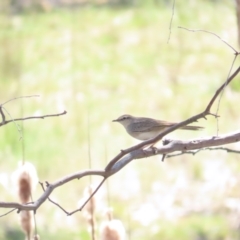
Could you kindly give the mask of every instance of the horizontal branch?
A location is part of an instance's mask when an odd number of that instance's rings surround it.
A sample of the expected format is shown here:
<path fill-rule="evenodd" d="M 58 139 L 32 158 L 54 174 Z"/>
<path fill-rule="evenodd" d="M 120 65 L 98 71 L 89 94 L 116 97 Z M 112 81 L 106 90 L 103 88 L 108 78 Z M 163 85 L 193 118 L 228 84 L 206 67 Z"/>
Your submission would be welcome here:
<path fill-rule="evenodd" d="M 111 169 L 111 172 L 115 172 L 114 173 L 118 171 L 133 160 L 138 159 L 149 157 L 156 155 L 162 154 L 164 155 L 178 151 L 182 152 L 192 150 L 196 150 L 204 148 L 218 146 L 232 143 L 239 142 L 240 140 L 240 132 L 237 132 L 228 134 L 225 135 L 209 137 L 198 139 L 193 139 L 188 141 L 176 140 L 170 140 L 168 144 L 162 146 L 157 148 L 156 147 L 152 148 L 151 147 L 146 149 L 138 149 L 131 152 L 126 155 L 113 165 Z"/>
<path fill-rule="evenodd" d="M 34 116 L 19 118 L 17 118 L 9 120 L 6 121 L 5 119 L 5 115 L 3 115 L 2 107 L 0 107 L 0 112 L 2 116 L 3 121 L 1 122 L 0 123 L 0 127 L 7 124 L 11 122 L 22 121 L 28 120 L 31 119 L 42 119 L 50 117 L 55 117 L 59 116 L 64 115 L 68 112 L 64 111 L 62 113 L 52 114 L 45 115 L 39 116 Z"/>

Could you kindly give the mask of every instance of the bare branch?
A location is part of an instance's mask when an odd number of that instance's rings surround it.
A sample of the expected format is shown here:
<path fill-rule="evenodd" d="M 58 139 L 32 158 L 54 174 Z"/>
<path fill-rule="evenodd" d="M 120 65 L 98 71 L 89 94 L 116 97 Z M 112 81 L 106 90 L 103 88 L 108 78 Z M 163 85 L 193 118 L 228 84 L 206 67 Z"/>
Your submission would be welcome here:
<path fill-rule="evenodd" d="M 186 141 L 176 140 L 171 140 L 167 142 L 163 146 L 156 148 L 151 147 L 146 149 L 143 148 L 159 141 L 167 134 L 179 128 L 195 122 L 199 119 L 204 118 L 206 119 L 206 116 L 211 115 L 218 117 L 216 114 L 211 113 L 212 106 L 216 99 L 227 85 L 233 80 L 240 71 L 240 65 L 235 72 L 230 76 L 226 80 L 217 90 L 209 102 L 205 110 L 204 111 L 163 131 L 159 135 L 152 139 L 148 140 L 124 150 L 120 150 L 122 151 L 110 161 L 104 170 L 85 170 L 66 176 L 59 180 L 53 183 L 47 183 L 46 190 L 42 183 L 41 185 L 44 191 L 42 195 L 34 202 L 23 204 L 15 202 L 0 202 L 0 207 L 5 208 L 12 208 L 12 210 L 5 214 L 5 215 L 17 209 L 19 213 L 21 210 L 33 211 L 35 212 L 47 199 L 58 207 L 68 215 L 72 215 L 76 212 L 81 211 L 87 203 L 100 188 L 107 178 L 119 171 L 129 163 L 134 160 L 149 157 L 160 154 L 163 155 L 162 161 L 170 153 L 178 151 L 182 153 L 192 153 L 195 149 L 194 155 L 202 149 L 206 149 L 210 147 L 233 143 L 240 141 L 240 132 L 224 135 Z M 73 180 L 92 175 L 101 176 L 103 177 L 103 179 L 80 208 L 69 213 L 57 203 L 49 198 L 50 194 L 57 188 Z M 22 118 L 11 119 L 6 121 L 5 116 L 2 110 L 3 105 L 18 98 L 14 98 L 0 105 L 0 114 L 2 117 L 2 122 L 0 123 L 0 127 L 11 122 L 28 120 L 29 119 L 43 119 L 47 117 L 53 117 L 63 115 L 67 113 L 66 111 L 58 114 L 54 114 L 39 116 L 33 116 Z M 218 37 L 233 50 L 235 51 L 235 55 L 239 54 L 236 50 L 214 33 L 202 30 L 188 30 L 191 31 L 200 31 L 210 33 Z M 174 0 L 173 9 L 174 11 L 175 0 Z M 29 98 L 33 96 L 25 96 Z M 237 150 L 235 153 L 239 153 Z M 169 39 L 171 32 L 170 30 Z"/>
<path fill-rule="evenodd" d="M 71 175 L 64 178 L 60 180 L 55 183 L 48 185 L 46 190 L 43 194 L 38 200 L 33 203 L 27 204 L 21 204 L 13 202 L 0 202 L 0 207 L 9 208 L 16 208 L 20 210 L 32 210 L 36 211 L 41 205 L 50 195 L 54 189 L 74 179 L 78 179 L 85 176 L 92 175 L 98 175 L 104 177 L 104 179 L 86 202 L 81 208 L 82 209 L 89 200 L 97 191 L 108 177 L 117 172 L 134 159 L 149 157 L 158 154 L 166 154 L 170 153 L 174 151 L 186 151 L 205 147 L 221 145 L 229 143 L 238 142 L 240 139 L 240 133 L 229 135 L 231 136 L 217 137 L 212 137 L 207 139 L 195 140 L 190 142 L 174 141 L 168 144 L 163 146 L 159 149 L 154 148 L 154 152 L 151 148 L 144 150 L 142 148 L 147 145 L 152 144 L 158 141 L 167 134 L 181 127 L 205 117 L 211 114 L 210 110 L 215 100 L 225 86 L 230 83 L 233 78 L 240 72 L 240 66 L 217 91 L 209 103 L 206 109 L 201 113 L 194 116 L 167 129 L 154 138 L 143 142 L 139 144 L 122 151 L 106 166 L 105 171 L 93 170 L 88 170 Z M 36 117 L 32 117 L 16 119 L 14 121 L 31 119 L 34 118 L 42 118 L 61 115 L 66 114 L 66 111 L 62 112 L 64 113 L 47 115 Z M 5 122 L 6 125 L 8 123 L 14 120 L 6 121 Z"/>
<path fill-rule="evenodd" d="M 67 111 L 63 111 L 62 113 L 53 114 L 38 116 L 32 116 L 23 118 L 19 118 L 13 119 L 3 122 L 0 123 L 0 127 L 7 124 L 11 122 L 18 121 L 22 121 L 32 119 L 43 119 L 49 117 L 54 117 L 64 115 L 68 112 Z"/>
<path fill-rule="evenodd" d="M 97 192 L 107 178 L 119 171 L 129 163 L 134 160 L 153 156 L 159 154 L 168 154 L 177 151 L 183 152 L 187 151 L 188 152 L 194 150 L 204 149 L 209 147 L 216 146 L 238 142 L 240 141 L 240 132 L 237 132 L 229 134 L 220 136 L 211 137 L 207 137 L 202 139 L 194 139 L 189 141 L 173 140 L 169 140 L 167 144 L 160 147 L 159 148 L 137 149 L 127 154 L 114 164 L 108 171 L 96 170 L 86 170 L 69 175 L 51 184 L 47 183 L 47 187 L 39 199 L 34 202 L 29 203 L 25 204 L 21 204 L 16 202 L 0 202 L 0 208 L 9 208 L 18 209 L 18 212 L 25 210 L 32 211 L 36 212 L 36 211 L 49 197 L 52 192 L 57 188 L 75 179 L 79 179 L 90 175 L 94 175 L 101 176 L 104 178 L 95 190 L 91 195 L 84 203 L 80 208 L 72 212 L 68 212 L 65 210 L 58 204 L 52 201 L 56 205 L 62 209 L 66 214 L 70 215 L 78 211 L 81 211 L 82 209 L 93 195 Z M 234 153 L 239 153 L 239 151 L 230 150 Z"/>

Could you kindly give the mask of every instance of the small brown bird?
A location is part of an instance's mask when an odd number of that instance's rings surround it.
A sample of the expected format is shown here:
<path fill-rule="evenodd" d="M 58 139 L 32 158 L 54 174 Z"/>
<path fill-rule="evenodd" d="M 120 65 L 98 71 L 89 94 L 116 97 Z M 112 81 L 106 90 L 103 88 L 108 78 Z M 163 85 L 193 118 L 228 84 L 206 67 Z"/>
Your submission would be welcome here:
<path fill-rule="evenodd" d="M 163 121 L 150 118 L 140 117 L 136 117 L 126 114 L 121 116 L 115 120 L 112 121 L 114 122 L 118 122 L 122 124 L 128 133 L 128 134 L 137 139 L 143 141 L 151 139 L 155 137 L 161 132 L 166 129 L 176 124 L 171 122 Z M 198 130 L 203 129 L 203 127 L 197 126 L 185 126 L 179 129 L 188 130 Z"/>

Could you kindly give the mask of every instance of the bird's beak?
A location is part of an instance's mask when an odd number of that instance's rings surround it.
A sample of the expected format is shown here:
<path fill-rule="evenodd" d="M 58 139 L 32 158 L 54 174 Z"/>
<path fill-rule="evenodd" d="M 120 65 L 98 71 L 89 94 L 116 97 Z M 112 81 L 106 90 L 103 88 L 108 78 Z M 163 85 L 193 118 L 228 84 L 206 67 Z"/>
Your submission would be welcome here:
<path fill-rule="evenodd" d="M 119 120 L 116 119 L 114 120 L 111 121 L 113 122 L 117 122 Z"/>

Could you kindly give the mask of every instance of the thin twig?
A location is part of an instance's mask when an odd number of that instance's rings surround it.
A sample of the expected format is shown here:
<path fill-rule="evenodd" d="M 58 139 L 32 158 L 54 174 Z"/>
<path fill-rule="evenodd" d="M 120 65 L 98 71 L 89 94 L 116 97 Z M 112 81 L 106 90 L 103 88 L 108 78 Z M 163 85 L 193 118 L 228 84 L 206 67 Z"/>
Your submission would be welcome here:
<path fill-rule="evenodd" d="M 206 30 L 196 29 L 197 30 L 191 29 L 190 29 L 183 27 L 179 26 L 178 28 L 193 32 L 203 32 L 214 35 L 214 36 L 218 38 L 229 47 L 236 53 L 234 54 L 239 54 L 238 51 L 227 42 L 221 38 L 221 37 L 214 33 Z"/>
<path fill-rule="evenodd" d="M 169 34 L 167 43 L 169 43 L 171 35 L 172 23 L 174 15 L 175 4 L 175 0 L 173 0 L 172 10 L 171 21 L 170 19 L 169 30 Z"/>
<path fill-rule="evenodd" d="M 217 105 L 216 115 L 218 115 L 219 110 L 220 106 L 220 104 L 224 91 L 225 87 L 227 86 L 227 82 L 226 81 L 224 88 L 223 86 L 223 90 L 222 90 L 220 95 L 219 98 Z M 238 55 L 235 55 L 235 56 L 231 65 L 230 69 L 228 73 L 227 78 L 228 79 L 232 71 L 233 66 Z M 218 118 L 216 118 L 217 120 L 217 136 L 219 132 L 219 123 Z"/>
<path fill-rule="evenodd" d="M 64 209 L 61 205 L 51 199 L 50 198 L 49 196 L 48 200 L 52 203 L 58 207 L 64 212 L 68 215 L 70 215 L 70 213 Z"/>
<path fill-rule="evenodd" d="M 28 96 L 22 96 L 13 98 L 1 104 L 2 106 L 12 101 L 22 98 L 29 98 L 36 97 L 40 97 L 40 95 L 30 95 Z"/>
<path fill-rule="evenodd" d="M 225 151 L 229 153 L 233 153 L 240 154 L 240 151 L 231 149 L 230 148 L 220 147 L 213 147 L 209 148 L 205 148 L 199 149 L 195 151 L 186 151 L 175 154 L 166 155 L 168 156 L 165 158 L 170 158 L 183 155 L 187 154 L 194 155 L 195 155 L 201 151 L 205 151 L 208 150 L 210 151 L 221 150 Z"/>
<path fill-rule="evenodd" d="M 20 125 L 19 125 L 15 122 L 15 118 L 14 120 L 11 115 L 7 110 L 5 107 L 2 107 L 6 112 L 11 119 L 11 122 L 13 122 L 16 128 L 19 133 L 20 137 L 19 139 L 20 141 L 23 137 L 22 131 L 20 127 Z M 4 119 L 4 124 L 3 122 L 1 123 L 0 124 L 0 128 L 3 124 L 4 125 L 8 124 L 5 122 L 8 122 Z"/>
<path fill-rule="evenodd" d="M 235 78 L 240 71 L 240 65 L 233 74 L 224 82 L 216 92 L 207 106 L 206 110 L 204 111 L 209 112 L 210 112 L 210 110 L 214 102 L 222 90 Z"/>
<path fill-rule="evenodd" d="M 7 215 L 16 210 L 18 209 L 15 208 L 13 209 L 12 209 L 6 213 L 1 215 L 0 214 L 0 218 Z"/>
<path fill-rule="evenodd" d="M 65 213 L 68 215 L 69 215 L 69 212 L 67 211 L 62 207 L 60 207 L 62 206 L 51 199 L 49 198 L 51 197 L 46 198 L 52 203 L 58 207 Z M 44 192 L 45 192 L 44 184 L 41 182 L 38 183 L 41 185 L 41 186 Z"/>
<path fill-rule="evenodd" d="M 96 188 L 87 199 L 80 208 L 81 211 L 89 201 L 95 194 L 100 188 L 107 178 L 108 177 L 104 177 L 102 181 L 100 183 Z"/>

